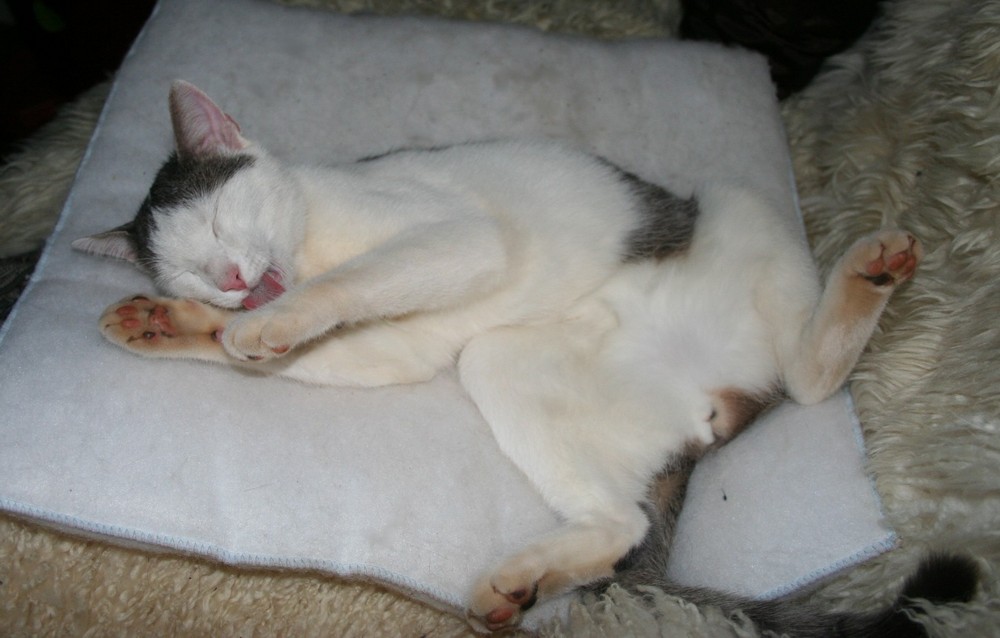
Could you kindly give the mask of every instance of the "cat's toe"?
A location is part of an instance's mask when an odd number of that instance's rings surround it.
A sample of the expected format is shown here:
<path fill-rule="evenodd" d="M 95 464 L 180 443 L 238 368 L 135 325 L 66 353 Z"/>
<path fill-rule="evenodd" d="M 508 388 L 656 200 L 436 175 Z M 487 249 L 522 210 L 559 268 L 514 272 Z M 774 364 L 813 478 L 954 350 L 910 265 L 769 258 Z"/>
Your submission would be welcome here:
<path fill-rule="evenodd" d="M 923 255 L 922 247 L 919 241 L 911 234 L 901 231 L 888 230 L 875 234 L 858 248 L 862 263 L 859 268 L 859 274 L 876 286 L 883 287 L 893 286 L 910 279 L 913 275 Z"/>
<path fill-rule="evenodd" d="M 283 340 L 270 329 L 274 317 L 265 310 L 251 313 L 234 321 L 222 335 L 223 345 L 227 352 L 235 358 L 245 361 L 257 362 L 269 360 L 283 355 L 291 350 L 292 344 L 288 341 Z"/>
<path fill-rule="evenodd" d="M 468 621 L 475 627 L 483 631 L 493 632 L 515 627 L 520 624 L 522 613 L 521 607 L 498 596 L 490 605 L 475 609 L 469 609 Z"/>
<path fill-rule="evenodd" d="M 520 622 L 521 618 L 521 608 L 517 605 L 506 603 L 502 603 L 497 606 L 488 612 L 482 617 L 485 628 L 490 631 L 497 631 L 508 628 L 517 626 Z"/>
<path fill-rule="evenodd" d="M 506 584 L 500 581 L 507 579 L 497 577 L 482 580 L 475 589 L 469 612 L 470 622 L 488 631 L 494 631 L 517 626 L 521 621 L 523 613 L 532 607 L 537 602 L 538 588 L 537 582 L 525 583 L 517 585 Z"/>
<path fill-rule="evenodd" d="M 266 351 L 260 342 L 259 331 L 255 332 L 244 325 L 244 322 L 237 320 L 222 334 L 222 341 L 225 351 L 233 358 L 242 361 L 264 361 Z"/>
<path fill-rule="evenodd" d="M 263 329 L 261 335 L 261 341 L 274 355 L 280 356 L 288 352 L 300 339 L 301 330 L 293 318 L 290 322 L 285 316 L 276 316 Z"/>

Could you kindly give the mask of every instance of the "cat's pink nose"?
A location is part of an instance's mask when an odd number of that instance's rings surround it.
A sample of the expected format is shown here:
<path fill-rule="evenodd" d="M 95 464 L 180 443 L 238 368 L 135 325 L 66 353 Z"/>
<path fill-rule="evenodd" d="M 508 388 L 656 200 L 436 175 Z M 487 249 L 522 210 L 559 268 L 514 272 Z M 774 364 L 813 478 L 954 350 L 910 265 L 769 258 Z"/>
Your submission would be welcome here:
<path fill-rule="evenodd" d="M 239 291 L 247 289 L 247 285 L 242 278 L 238 267 L 234 266 L 228 270 L 224 279 L 219 285 L 219 289 L 224 292 L 232 291 L 234 290 Z"/>

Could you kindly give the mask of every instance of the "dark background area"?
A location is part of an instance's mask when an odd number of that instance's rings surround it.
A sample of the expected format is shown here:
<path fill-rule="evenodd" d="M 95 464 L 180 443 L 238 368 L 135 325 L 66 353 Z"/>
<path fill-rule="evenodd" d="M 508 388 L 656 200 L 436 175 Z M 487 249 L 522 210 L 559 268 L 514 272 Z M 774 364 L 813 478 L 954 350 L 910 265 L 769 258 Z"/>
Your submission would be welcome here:
<path fill-rule="evenodd" d="M 154 6 L 154 0 L 0 0 L 0 159 L 17 148 L 17 143 L 51 120 L 61 106 L 92 86 L 108 78 L 117 68 Z"/>
<path fill-rule="evenodd" d="M 846 49 L 869 28 L 879 12 L 881 0 L 681 0 L 684 12 L 678 35 L 683 39 L 712 41 L 741 46 L 763 53 L 768 59 L 779 99 L 784 99 L 807 86 L 828 57 Z"/>
<path fill-rule="evenodd" d="M 23 141 L 52 119 L 62 106 L 96 84 L 109 78 L 115 72 L 152 10 L 155 0 L 0 0 L 0 168 L 4 165 L 8 156 L 19 149 Z M 0 325 L 5 320 L 26 284 L 41 252 L 40 248 L 25 254 L 0 259 Z"/>

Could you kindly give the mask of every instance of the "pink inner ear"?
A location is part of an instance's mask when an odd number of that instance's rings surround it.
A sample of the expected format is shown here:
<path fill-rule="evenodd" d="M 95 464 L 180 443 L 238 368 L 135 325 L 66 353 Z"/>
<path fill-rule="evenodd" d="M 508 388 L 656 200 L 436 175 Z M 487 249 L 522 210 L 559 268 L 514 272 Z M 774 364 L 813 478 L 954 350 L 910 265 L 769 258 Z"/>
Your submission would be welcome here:
<path fill-rule="evenodd" d="M 180 80 L 173 83 L 170 95 L 170 110 L 178 151 L 191 156 L 200 156 L 226 154 L 239 151 L 247 147 L 248 143 L 240 134 L 240 128 L 236 121 L 219 107 L 204 93 L 192 84 Z"/>

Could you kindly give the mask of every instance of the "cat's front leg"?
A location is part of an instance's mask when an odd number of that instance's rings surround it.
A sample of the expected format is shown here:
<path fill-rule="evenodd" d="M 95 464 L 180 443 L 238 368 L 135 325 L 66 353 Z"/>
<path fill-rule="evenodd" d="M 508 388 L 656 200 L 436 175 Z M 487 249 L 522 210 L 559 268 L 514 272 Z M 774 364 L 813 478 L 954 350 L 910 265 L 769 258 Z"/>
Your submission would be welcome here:
<path fill-rule="evenodd" d="M 325 273 L 303 282 L 274 301 L 237 319 L 224 335 L 223 344 L 230 355 L 244 361 L 262 361 L 281 356 L 300 345 L 325 335 L 339 326 L 356 326 L 370 322 L 416 315 L 423 312 L 459 307 L 493 292 L 503 285 L 508 266 L 508 257 L 503 234 L 494 220 L 487 218 L 478 210 L 470 210 L 468 218 L 418 225 Z"/>
<path fill-rule="evenodd" d="M 170 358 L 186 358 L 222 362 L 231 362 L 222 347 L 221 336 L 235 313 L 193 300 L 150 297 L 138 295 L 120 301 L 108 307 L 99 319 L 100 332 L 107 340 L 128 350 L 147 357 Z"/>

